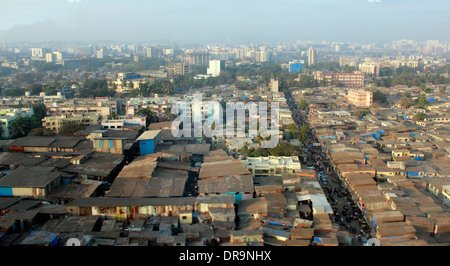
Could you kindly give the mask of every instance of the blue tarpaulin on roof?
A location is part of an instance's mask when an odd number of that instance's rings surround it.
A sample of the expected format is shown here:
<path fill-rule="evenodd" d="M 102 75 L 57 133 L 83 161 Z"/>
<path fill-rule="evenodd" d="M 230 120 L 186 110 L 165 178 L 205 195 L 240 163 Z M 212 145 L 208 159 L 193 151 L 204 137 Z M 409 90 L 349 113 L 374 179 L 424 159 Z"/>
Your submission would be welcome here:
<path fill-rule="evenodd" d="M 268 222 L 269 225 L 278 226 L 282 226 L 282 224 L 277 222 Z"/>
<path fill-rule="evenodd" d="M 0 187 L 0 196 L 6 196 L 10 197 L 13 196 L 13 192 L 12 187 Z"/>

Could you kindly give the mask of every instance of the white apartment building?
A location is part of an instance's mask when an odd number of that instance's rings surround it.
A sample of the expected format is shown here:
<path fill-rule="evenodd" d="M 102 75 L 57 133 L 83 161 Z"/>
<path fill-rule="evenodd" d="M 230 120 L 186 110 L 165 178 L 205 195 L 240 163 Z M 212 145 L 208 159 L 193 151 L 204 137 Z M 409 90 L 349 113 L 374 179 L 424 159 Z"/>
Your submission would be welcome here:
<path fill-rule="evenodd" d="M 377 63 L 371 62 L 366 62 L 359 64 L 358 69 L 359 67 L 359 71 L 365 74 L 371 74 L 369 75 L 379 76 L 381 65 Z"/>
<path fill-rule="evenodd" d="M 316 50 L 312 47 L 308 49 L 307 53 L 308 61 L 308 65 L 314 65 L 316 61 Z"/>
<path fill-rule="evenodd" d="M 62 64 L 63 62 L 63 57 L 61 52 L 54 52 L 50 53 L 46 53 L 45 55 L 45 59 L 47 63 L 51 63 Z"/>
<path fill-rule="evenodd" d="M 220 75 L 222 69 L 223 70 L 225 67 L 225 62 L 222 60 L 210 60 L 209 62 L 209 66 L 207 69 L 207 74 L 212 76 L 215 77 Z"/>
<path fill-rule="evenodd" d="M 299 160 L 297 156 L 269 156 L 267 157 L 249 157 L 241 161 L 247 169 L 251 172 L 253 176 L 280 176 L 287 173 L 298 173 L 301 169 L 301 165 Z"/>
<path fill-rule="evenodd" d="M 40 59 L 44 58 L 45 54 L 45 52 L 43 48 L 31 48 L 31 58 L 34 59 Z"/>

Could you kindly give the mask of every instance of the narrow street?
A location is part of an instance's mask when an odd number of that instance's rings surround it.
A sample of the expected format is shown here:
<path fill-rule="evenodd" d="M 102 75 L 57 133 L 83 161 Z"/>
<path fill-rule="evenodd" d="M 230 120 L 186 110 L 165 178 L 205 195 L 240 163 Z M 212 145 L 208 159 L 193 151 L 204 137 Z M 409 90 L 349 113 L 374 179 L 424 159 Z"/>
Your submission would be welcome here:
<path fill-rule="evenodd" d="M 347 187 L 345 181 L 342 181 L 332 167 L 327 155 L 323 153 L 321 146 L 314 146 L 318 141 L 309 129 L 308 134 L 308 138 L 303 144 L 304 149 L 303 152 L 304 159 L 303 163 L 306 163 L 306 168 L 315 170 L 319 182 L 324 191 L 328 201 L 333 209 L 333 215 L 331 215 L 332 222 L 339 225 L 340 230 L 350 232 L 353 237 L 352 245 L 362 245 L 361 240 L 361 236 L 370 238 L 370 226 L 367 225 L 363 214 L 358 206 L 354 201 Z M 299 112 L 297 104 L 289 92 L 286 98 L 294 120 L 300 128 L 303 124 L 307 122 L 307 111 L 303 114 Z"/>

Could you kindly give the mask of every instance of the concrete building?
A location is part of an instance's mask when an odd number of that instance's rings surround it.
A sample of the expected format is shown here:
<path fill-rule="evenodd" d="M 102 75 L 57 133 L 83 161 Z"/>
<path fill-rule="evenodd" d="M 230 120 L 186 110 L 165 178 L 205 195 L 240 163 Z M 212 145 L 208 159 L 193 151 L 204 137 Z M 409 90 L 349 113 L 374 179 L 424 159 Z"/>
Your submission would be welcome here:
<path fill-rule="evenodd" d="M 222 70 L 224 70 L 225 66 L 225 61 L 221 60 L 210 60 L 209 62 L 209 66 L 207 69 L 207 74 L 212 76 L 215 77 L 219 76 Z"/>
<path fill-rule="evenodd" d="M 34 59 L 43 59 L 46 53 L 46 50 L 43 48 L 31 48 L 31 58 Z"/>
<path fill-rule="evenodd" d="M 145 49 L 147 58 L 157 58 L 161 57 L 163 52 L 162 49 L 159 49 L 155 47 L 149 47 Z"/>
<path fill-rule="evenodd" d="M 101 120 L 101 116 L 98 114 L 67 114 L 63 115 L 57 116 L 52 116 L 46 117 L 42 119 L 42 126 L 48 129 L 57 134 L 61 132 L 60 131 L 65 123 L 71 122 L 88 125 L 93 125 L 100 124 Z"/>
<path fill-rule="evenodd" d="M 247 159 L 241 160 L 247 170 L 251 172 L 253 176 L 281 176 L 282 174 L 293 173 L 298 173 L 301 169 L 301 165 L 299 160 L 297 156 L 269 156 L 267 157 L 248 157 Z"/>
<path fill-rule="evenodd" d="M 96 52 L 96 58 L 99 59 L 103 59 L 104 55 L 104 51 L 101 47 L 100 49 L 97 49 Z"/>
<path fill-rule="evenodd" d="M 210 59 L 210 55 L 209 53 L 201 52 L 198 52 L 194 53 L 188 53 L 184 55 L 184 63 L 191 65 L 207 65 Z"/>
<path fill-rule="evenodd" d="M 370 62 L 365 62 L 358 65 L 359 72 L 360 70 L 362 73 L 376 76 L 380 76 L 379 75 L 381 69 L 381 65 L 376 63 Z"/>
<path fill-rule="evenodd" d="M 351 87 L 363 87 L 365 83 L 365 79 L 364 74 L 358 71 L 356 71 L 353 73 L 333 73 L 325 74 L 321 71 L 315 71 L 313 74 L 315 79 L 319 81 L 326 80 L 329 85 L 331 85 L 337 83 L 344 85 L 342 86 Z"/>
<path fill-rule="evenodd" d="M 358 107 L 371 107 L 373 103 L 373 94 L 372 92 L 360 89 L 350 89 L 348 92 L 347 98 L 349 103 Z"/>
<path fill-rule="evenodd" d="M 61 52 L 54 52 L 50 53 L 46 53 L 45 58 L 45 59 L 47 63 L 51 63 L 62 64 L 63 62 L 63 57 Z"/>
<path fill-rule="evenodd" d="M 314 65 L 316 61 L 316 50 L 312 47 L 308 49 L 307 53 L 308 61 L 308 65 Z"/>
<path fill-rule="evenodd" d="M 270 91 L 273 92 L 279 92 L 279 80 L 271 79 L 270 81 L 269 88 L 270 86 Z"/>
<path fill-rule="evenodd" d="M 172 76 L 179 75 L 184 75 L 192 72 L 191 67 L 190 65 L 182 63 L 177 63 L 168 67 L 168 75 Z"/>

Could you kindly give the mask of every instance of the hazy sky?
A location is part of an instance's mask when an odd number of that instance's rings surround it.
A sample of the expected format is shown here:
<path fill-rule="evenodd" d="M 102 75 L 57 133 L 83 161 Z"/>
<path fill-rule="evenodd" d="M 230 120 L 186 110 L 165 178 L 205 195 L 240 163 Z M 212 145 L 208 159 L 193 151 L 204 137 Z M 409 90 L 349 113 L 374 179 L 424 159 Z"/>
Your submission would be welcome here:
<path fill-rule="evenodd" d="M 450 41 L 450 0 L 221 0 L 49 0 L 0 0 L 0 41 L 18 40 L 31 41 L 64 40 L 94 41 L 105 40 L 128 41 L 132 42 L 139 41 L 234 42 L 280 42 L 302 40 L 346 41 L 367 43 L 380 41 L 384 42 L 401 39 L 410 39 L 421 40 L 436 39 L 442 41 Z"/>

